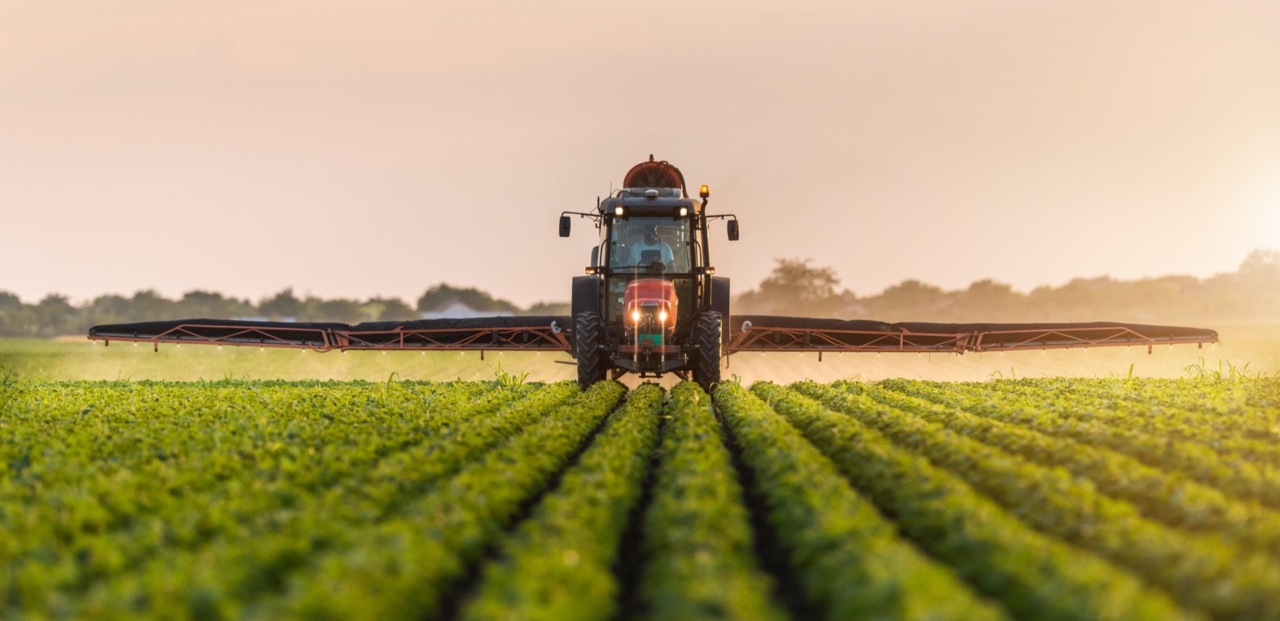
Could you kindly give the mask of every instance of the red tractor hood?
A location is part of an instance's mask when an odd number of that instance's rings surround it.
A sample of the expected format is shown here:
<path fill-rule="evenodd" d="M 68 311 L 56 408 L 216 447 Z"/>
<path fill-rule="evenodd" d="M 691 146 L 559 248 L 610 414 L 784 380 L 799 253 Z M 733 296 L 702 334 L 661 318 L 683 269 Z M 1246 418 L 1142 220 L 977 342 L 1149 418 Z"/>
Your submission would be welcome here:
<path fill-rule="evenodd" d="M 663 279 L 651 278 L 641 278 L 629 282 L 624 295 L 624 307 L 628 312 L 634 305 L 647 306 L 653 305 L 662 306 L 674 316 L 677 304 L 676 290 L 672 282 Z"/>

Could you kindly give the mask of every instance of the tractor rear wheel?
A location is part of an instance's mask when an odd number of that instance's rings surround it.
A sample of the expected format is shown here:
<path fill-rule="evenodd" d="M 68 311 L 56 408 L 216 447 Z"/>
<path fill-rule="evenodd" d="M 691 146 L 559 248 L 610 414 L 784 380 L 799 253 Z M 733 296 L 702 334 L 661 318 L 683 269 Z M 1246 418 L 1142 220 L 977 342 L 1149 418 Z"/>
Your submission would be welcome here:
<path fill-rule="evenodd" d="M 583 312 L 575 315 L 574 334 L 574 344 L 577 361 L 578 381 L 584 390 L 595 383 L 605 379 L 607 371 L 606 359 L 603 353 L 602 345 L 605 337 L 605 326 L 599 314 L 590 312 Z"/>
<path fill-rule="evenodd" d="M 717 312 L 704 312 L 698 316 L 694 326 L 693 337 L 697 348 L 693 361 L 693 379 L 709 392 L 712 386 L 721 381 L 721 342 L 723 317 Z"/>

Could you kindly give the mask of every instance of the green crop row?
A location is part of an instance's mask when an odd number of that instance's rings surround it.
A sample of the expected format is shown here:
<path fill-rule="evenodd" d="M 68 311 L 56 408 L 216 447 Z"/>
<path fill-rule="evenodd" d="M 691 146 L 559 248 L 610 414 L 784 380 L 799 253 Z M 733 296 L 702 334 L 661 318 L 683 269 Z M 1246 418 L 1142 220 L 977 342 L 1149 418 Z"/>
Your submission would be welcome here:
<path fill-rule="evenodd" d="M 1192 450 L 1205 454 L 1216 454 L 1219 462 L 1265 481 L 1265 486 L 1280 487 L 1280 449 L 1272 439 L 1256 437 L 1263 432 L 1259 429 L 1242 433 L 1237 430 L 1218 431 L 1225 422 L 1235 419 L 1249 422 L 1244 424 L 1251 427 L 1270 418 L 1256 412 L 1236 415 L 1198 414 L 1179 408 L 1170 408 L 1110 398 L 1092 396 L 1076 387 L 1091 385 L 1087 380 L 1066 379 L 1055 383 L 1054 388 L 1025 386 L 1017 382 L 996 382 L 988 389 L 974 385 L 960 386 L 960 390 L 969 394 L 983 393 L 994 399 L 1004 399 L 1023 404 L 1034 404 L 1038 411 L 1058 416 L 1067 421 L 1108 426 L 1122 433 L 1144 435 L 1148 442 L 1177 441 L 1181 450 Z M 1272 424 L 1267 435 L 1276 433 Z"/>
<path fill-rule="evenodd" d="M 1164 398 L 1139 400 L 1115 389 L 1103 390 L 1099 381 L 1071 378 L 1054 378 L 1028 381 L 993 382 L 982 389 L 989 392 L 1044 400 L 1056 413 L 1088 419 L 1113 420 L 1133 426 L 1143 426 L 1158 434 L 1175 433 L 1186 439 L 1209 441 L 1218 440 L 1247 439 L 1254 432 L 1263 432 L 1270 416 L 1265 412 L 1255 412 L 1239 404 L 1250 391 L 1245 385 L 1211 387 L 1200 390 L 1196 399 L 1180 398 L 1175 392 L 1190 389 L 1195 383 L 1172 384 L 1163 392 Z M 1238 404 L 1234 411 L 1203 411 L 1183 404 L 1200 400 L 1233 401 Z"/>
<path fill-rule="evenodd" d="M 914 414 L 986 444 L 997 447 L 1033 462 L 1052 467 L 1061 467 L 1076 476 L 1089 481 L 1105 494 L 1131 502 L 1145 515 L 1173 526 L 1260 548 L 1280 557 L 1280 515 L 1257 504 L 1230 499 L 1219 491 L 1180 475 L 1159 470 L 1121 453 L 980 416 L 869 384 L 838 382 L 832 386 L 847 392 L 860 393 L 896 409 Z"/>
<path fill-rule="evenodd" d="M 874 383 L 720 385 L 713 400 L 691 382 L 677 385 L 664 406 L 661 388 L 641 386 L 616 408 L 624 388 L 606 381 L 583 393 L 575 384 L 369 382 L 21 382 L 0 378 L 0 619 L 543 618 L 1001 618 L 1181 618 L 1206 613 L 1222 619 L 1280 617 L 1280 417 L 1280 379 L 1234 376 L 1185 380 L 1043 379 L 954 384 L 892 380 Z"/>
<path fill-rule="evenodd" d="M 1280 448 L 1272 435 L 1275 422 L 1255 413 L 1242 415 L 1200 414 L 1183 409 L 1166 407 L 1107 396 L 1092 395 L 1076 388 L 1089 383 L 1082 380 L 1060 380 L 1049 386 L 1033 386 L 1018 382 L 995 382 L 987 391 L 1039 403 L 1049 412 L 1088 422 L 1099 422 L 1161 438 L 1170 437 L 1201 444 L 1223 455 L 1267 464 L 1273 467 L 1280 465 Z M 1263 429 L 1242 432 L 1237 429 L 1221 429 L 1222 424 L 1234 419 L 1251 422 L 1240 424 L 1266 425 L 1267 434 L 1260 438 Z"/>
<path fill-rule="evenodd" d="M 402 508 L 427 491 L 447 481 L 447 477 L 579 394 L 576 384 L 567 382 L 547 386 L 504 408 L 502 400 L 481 399 L 484 409 L 468 411 L 475 418 L 458 418 L 436 430 L 422 444 L 367 463 L 367 467 L 353 470 L 330 486 L 308 493 L 288 485 L 250 479 L 226 482 L 225 492 L 214 505 L 184 507 L 184 513 L 216 526 L 216 535 L 196 546 L 166 546 L 162 535 L 155 544 L 162 551 L 139 565 L 94 582 L 85 599 L 91 609 L 129 609 L 143 593 L 163 594 L 166 601 L 185 601 L 203 592 L 231 593 L 243 601 L 283 587 L 293 573 L 304 570 L 314 555 L 347 549 L 363 529 L 402 512 Z M 128 546 L 130 541 L 123 539 L 118 544 Z"/>
<path fill-rule="evenodd" d="M 829 411 L 819 403 L 792 390 L 763 382 L 753 385 L 752 391 L 791 421 L 803 434 L 839 466 L 855 487 L 896 520 L 899 528 L 933 556 L 945 561 L 980 592 L 998 600 L 1017 617 L 1041 619 L 1175 619 L 1186 615 L 1164 594 L 1145 586 L 1140 580 L 1093 555 L 1073 548 L 1034 530 L 956 477 L 893 443 L 878 432 L 848 416 Z"/>
<path fill-rule="evenodd" d="M 180 400 L 177 408 L 156 406 L 136 412 L 138 435 L 146 428 L 213 439 L 208 451 L 187 453 L 171 458 L 154 458 L 150 464 L 116 470 L 87 466 L 78 481 L 68 480 L 72 466 L 83 463 L 74 452 L 63 451 L 57 468 L 39 465 L 4 483 L 28 485 L 21 502 L 0 502 L 0 584 L 4 584 L 7 604 L 39 608 L 42 602 L 55 609 L 64 592 L 86 588 L 158 555 L 170 557 L 186 548 L 243 528 L 242 522 L 270 515 L 309 490 L 330 486 L 338 472 L 359 471 L 355 467 L 420 441 L 431 427 L 455 412 L 407 417 L 402 411 L 318 410 L 305 416 L 295 411 L 271 412 L 271 416 L 229 416 L 212 424 L 205 413 Z M 105 418 L 119 413 L 113 388 L 91 393 Z M 264 391 L 275 396 L 308 397 L 307 390 L 282 388 Z M 260 391 L 239 391 L 239 396 L 257 401 Z M 285 398 L 270 398 L 264 402 L 285 409 Z M 63 435 L 75 434 L 80 425 L 63 425 Z M 463 404 L 449 399 L 430 399 L 444 406 Z M 232 394 L 223 394 L 222 403 L 237 403 Z M 45 444 L 64 444 L 52 433 Z M 478 395 L 463 385 L 458 393 Z M 508 392 L 500 401 L 508 401 L 517 394 Z M 490 396 L 476 402 L 494 401 Z"/>
<path fill-rule="evenodd" d="M 632 391 L 624 407 L 612 415 L 578 462 L 565 474 L 556 490 L 545 498 L 518 530 L 503 543 L 501 558 L 487 565 L 477 596 L 463 609 L 462 619 L 589 620 L 604 620 L 615 616 L 619 586 L 613 567 L 630 513 L 640 498 L 641 490 L 658 438 L 658 424 L 665 394 L 656 385 L 646 384 Z"/>
<path fill-rule="evenodd" d="M 1106 424 L 1069 418 L 1044 411 L 1042 403 L 1019 398 L 985 392 L 976 387 L 959 385 L 953 387 L 906 380 L 886 380 L 880 384 L 887 388 L 967 411 L 996 420 L 1022 425 L 1040 432 L 1071 438 L 1087 444 L 1108 448 L 1130 455 L 1149 465 L 1163 470 L 1174 471 L 1216 488 L 1233 497 L 1257 501 L 1271 508 L 1280 508 L 1280 475 L 1265 465 L 1220 455 L 1206 446 L 1173 438 L 1155 436 Z"/>
<path fill-rule="evenodd" d="M 1063 471 L 1036 465 L 912 414 L 883 405 L 863 395 L 848 393 L 809 382 L 796 385 L 797 390 L 880 431 L 899 445 L 928 458 L 934 464 L 953 473 L 1036 529 L 1126 566 L 1165 590 L 1185 606 L 1202 608 L 1216 618 L 1247 619 L 1280 618 L 1280 567 L 1269 557 L 1210 539 L 1196 537 L 1141 517 L 1132 505 L 1100 494 L 1091 483 L 1075 479 Z"/>
<path fill-rule="evenodd" d="M 539 494 L 565 466 L 617 403 L 626 390 L 615 382 L 601 382 L 567 405 L 561 407 L 473 463 L 466 465 L 441 486 L 413 500 L 400 514 L 354 533 L 350 547 L 320 554 L 286 583 L 284 592 L 250 605 L 248 611 L 270 618 L 297 617 L 316 619 L 422 619 L 436 617 L 455 583 L 518 514 L 522 506 Z"/>
<path fill-rule="evenodd" d="M 393 407 L 359 407 L 355 393 L 336 398 L 322 389 L 247 386 L 237 389 L 186 390 L 191 399 L 169 386 L 157 387 L 153 395 L 168 399 L 139 405 L 129 403 L 129 391 L 110 384 L 80 396 L 71 403 L 84 409 L 38 437 L 23 439 L 30 458 L 0 481 L 3 529 L 0 538 L 0 559 L 14 558 L 30 541 L 58 541 L 73 548 L 90 538 L 139 527 L 154 528 L 152 520 L 172 516 L 174 506 L 200 506 L 226 493 L 226 483 L 250 476 L 255 482 L 289 478 L 292 485 L 327 485 L 333 473 L 346 473 L 353 459 L 378 457 L 416 443 L 450 412 L 482 394 L 466 385 L 444 389 L 431 385 L 422 397 L 415 389 Z M 209 530 L 207 526 L 184 526 L 182 519 L 165 522 L 167 546 L 192 540 Z M 118 452 L 109 460 L 94 459 L 100 445 L 113 445 Z M 429 407 L 438 404 L 447 411 L 431 415 Z"/>
<path fill-rule="evenodd" d="M 1244 433 L 1261 432 L 1264 438 L 1275 434 L 1269 427 L 1280 420 L 1280 398 L 1280 377 L 1237 377 L 1223 379 L 1201 378 L 1165 379 L 1098 379 L 1084 380 L 1069 378 L 1025 380 L 1028 385 L 1047 388 L 1065 388 L 1084 395 L 1123 399 L 1137 404 L 1163 407 L 1192 414 L 1200 422 L 1225 432 Z"/>
<path fill-rule="evenodd" d="M 712 409 L 712 400 L 695 384 L 683 381 L 672 389 L 652 500 L 645 513 L 643 546 L 646 557 L 640 587 L 645 617 L 653 619 L 733 619 L 748 620 L 784 618 L 785 613 L 770 602 L 772 580 L 756 565 L 750 521 L 729 452 Z"/>
<path fill-rule="evenodd" d="M 898 536 L 895 527 L 850 487 L 837 468 L 784 419 L 736 383 L 721 383 L 715 392 L 716 401 L 768 508 L 768 520 L 787 550 L 790 568 L 822 619 L 873 618 L 896 619 L 1004 619 L 1002 610 L 982 601 L 947 568 L 936 564 Z"/>
<path fill-rule="evenodd" d="M 399 409 L 419 410 L 422 404 L 445 398 L 477 397 L 491 388 L 478 382 L 438 384 L 402 383 L 386 384 L 314 382 L 305 384 L 227 381 L 194 385 L 158 382 L 115 382 L 19 384 L 0 406 L 0 423 L 5 431 L 0 437 L 0 475 L 26 480 L 37 476 L 45 492 L 58 486 L 67 473 L 73 483 L 83 470 L 110 475 L 113 471 L 149 466 L 159 462 L 183 462 L 202 457 L 206 451 L 223 449 L 225 442 L 258 439 L 266 442 L 291 430 L 278 424 L 282 420 L 305 421 L 334 415 L 372 416 Z M 235 435 L 241 429 L 246 438 Z"/>
<path fill-rule="evenodd" d="M 277 400 L 264 404 L 264 410 L 273 413 L 264 422 L 258 414 L 213 422 L 184 402 L 182 409 L 161 411 L 165 424 L 133 424 L 137 435 L 212 437 L 211 445 L 171 459 L 154 459 L 144 466 L 107 468 L 87 466 L 76 472 L 74 466 L 91 461 L 81 453 L 61 450 L 56 468 L 35 466 L 28 472 L 4 480 L 10 499 L 40 496 L 41 503 L 5 503 L 0 536 L 0 559 L 11 559 L 32 541 L 64 540 L 73 549 L 86 537 L 139 526 L 140 516 L 169 518 L 178 507 L 193 506 L 201 509 L 225 495 L 227 483 L 248 476 L 261 485 L 270 480 L 298 490 L 332 485 L 337 477 L 346 475 L 362 461 L 374 460 L 421 442 L 453 417 L 516 398 L 518 392 L 496 391 L 468 397 L 469 390 L 458 390 L 424 399 L 410 416 L 401 408 L 374 410 L 337 407 L 335 413 L 319 409 L 306 413 L 288 410 Z M 166 535 L 170 545 L 192 539 L 195 534 L 182 531 L 181 520 L 172 520 L 165 527 L 178 529 Z M 105 392 L 95 402 L 110 412 L 112 394 Z M 64 437 L 71 430 L 89 425 L 63 425 Z M 63 437 L 45 437 L 45 444 L 61 443 Z"/>

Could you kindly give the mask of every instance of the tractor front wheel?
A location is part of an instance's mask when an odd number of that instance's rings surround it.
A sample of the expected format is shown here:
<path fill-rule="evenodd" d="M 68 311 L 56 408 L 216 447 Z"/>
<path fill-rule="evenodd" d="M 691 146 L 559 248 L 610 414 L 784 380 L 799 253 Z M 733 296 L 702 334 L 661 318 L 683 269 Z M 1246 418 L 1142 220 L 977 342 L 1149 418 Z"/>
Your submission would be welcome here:
<path fill-rule="evenodd" d="M 693 379 L 710 393 L 712 385 L 721 382 L 721 355 L 722 315 L 717 312 L 705 312 L 698 316 L 694 328 L 693 337 L 697 348 L 693 361 Z"/>
<path fill-rule="evenodd" d="M 605 336 L 605 326 L 599 314 L 591 312 L 583 312 L 575 315 L 574 334 L 574 347 L 577 360 L 578 380 L 583 389 L 605 379 L 607 371 L 606 359 L 602 347 Z"/>

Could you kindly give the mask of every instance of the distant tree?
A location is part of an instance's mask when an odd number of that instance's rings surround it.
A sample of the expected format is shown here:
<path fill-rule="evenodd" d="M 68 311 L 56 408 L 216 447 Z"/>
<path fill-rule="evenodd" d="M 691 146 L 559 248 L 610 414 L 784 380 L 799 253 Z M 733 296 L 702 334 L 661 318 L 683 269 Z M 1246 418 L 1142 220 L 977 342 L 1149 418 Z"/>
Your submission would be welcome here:
<path fill-rule="evenodd" d="M 272 297 L 265 300 L 258 305 L 258 313 L 273 320 L 279 320 L 287 318 L 298 318 L 304 309 L 302 301 L 296 298 L 291 287 L 283 290 Z"/>
<path fill-rule="evenodd" d="M 119 295 L 112 294 L 95 297 L 86 307 L 86 322 L 91 325 L 131 322 L 135 320 L 129 298 Z"/>
<path fill-rule="evenodd" d="M 1275 283 L 1280 286 L 1280 251 L 1258 249 L 1249 253 L 1239 270 L 1239 274 L 1245 279 L 1250 281 Z"/>
<path fill-rule="evenodd" d="M 540 316 L 566 316 L 571 314 L 571 304 L 567 302 L 539 302 L 530 306 L 527 310 L 520 314 Z"/>
<path fill-rule="evenodd" d="M 303 310 L 299 316 L 302 321 L 355 323 L 364 319 L 361 309 L 361 301 L 343 298 L 326 300 L 314 297 L 307 297 L 303 304 Z"/>
<path fill-rule="evenodd" d="M 733 309 L 738 314 L 774 314 L 849 318 L 866 317 L 890 321 L 1078 321 L 1101 320 L 1158 323 L 1276 320 L 1280 315 L 1280 250 L 1254 250 L 1235 271 L 1204 278 L 1169 276 L 1123 281 L 1107 277 L 1075 279 L 1059 287 L 1041 286 L 1026 294 L 993 280 L 978 280 L 965 289 L 949 291 L 915 280 L 905 281 L 863 299 L 841 288 L 835 269 L 813 265 L 811 260 L 781 259 L 759 287 L 735 297 Z M 188 291 L 176 302 L 148 289 L 130 295 L 102 295 L 79 307 L 62 295 L 49 295 L 36 304 L 25 304 L 13 293 L 0 291 L 0 337 L 32 337 L 83 334 L 91 325 L 202 317 L 217 318 L 264 316 L 274 319 L 292 317 L 302 321 L 331 321 L 347 323 L 413 319 L 454 300 L 480 311 L 563 316 L 571 311 L 567 302 L 538 302 L 526 310 L 475 288 L 456 287 L 443 283 L 426 290 L 414 309 L 397 298 L 343 299 L 297 298 L 289 287 L 256 305 L 214 292 Z"/>
<path fill-rule="evenodd" d="M 379 302 L 370 301 L 365 303 L 360 306 L 361 320 L 372 322 L 380 320 L 386 305 Z"/>
<path fill-rule="evenodd" d="M 359 307 L 363 319 L 367 321 L 398 321 L 418 319 L 420 315 L 406 303 L 397 298 L 385 298 L 375 297 Z"/>
<path fill-rule="evenodd" d="M 777 259 L 777 265 L 773 271 L 761 284 L 759 288 L 762 293 L 774 297 L 793 298 L 807 302 L 818 300 L 825 300 L 836 297 L 839 280 L 833 267 L 813 267 L 811 259 Z"/>
<path fill-rule="evenodd" d="M 495 298 L 488 293 L 474 288 L 462 288 L 454 287 L 445 283 L 441 283 L 429 289 L 418 299 L 416 308 L 420 312 L 427 312 L 435 310 L 447 303 L 456 300 L 478 311 L 506 311 L 514 314 L 520 311 L 519 307 L 508 301 Z"/>
<path fill-rule="evenodd" d="M 184 293 L 183 297 L 174 304 L 173 312 L 184 317 L 201 318 L 228 319 L 235 317 L 252 316 L 258 314 L 252 305 L 244 301 L 222 296 L 220 293 L 194 290 Z"/>
<path fill-rule="evenodd" d="M 132 321 L 157 321 L 172 318 L 174 311 L 174 302 L 164 297 L 154 290 L 142 290 L 135 293 L 129 303 L 129 313 Z"/>
<path fill-rule="evenodd" d="M 811 259 L 780 259 L 774 269 L 756 290 L 744 293 L 737 301 L 742 313 L 753 313 L 818 316 L 844 316 L 849 314 L 855 300 L 851 293 L 838 291 L 839 280 L 832 267 L 813 267 Z"/>
<path fill-rule="evenodd" d="M 899 318 L 903 310 L 913 313 L 928 313 L 948 306 L 947 294 L 940 288 L 914 279 L 904 281 L 888 288 L 880 294 L 866 300 L 867 304 L 876 308 L 883 307 L 897 309 Z"/>
<path fill-rule="evenodd" d="M 0 312 L 11 312 L 21 310 L 24 306 L 19 297 L 12 293 L 5 291 L 0 291 Z"/>
<path fill-rule="evenodd" d="M 33 336 L 36 332 L 36 320 L 34 314 L 16 295 L 9 292 L 0 291 L 0 336 L 14 337 L 21 336 Z"/>
<path fill-rule="evenodd" d="M 79 326 L 78 318 L 81 312 L 70 303 L 66 296 L 51 294 L 42 299 L 34 308 L 35 318 L 39 325 L 38 332 L 39 336 L 55 336 L 74 332 Z"/>

